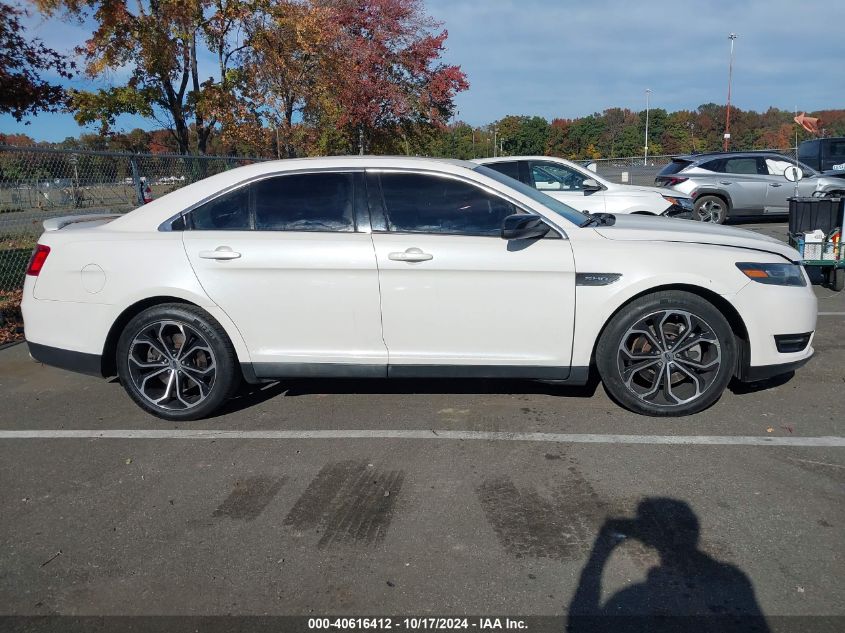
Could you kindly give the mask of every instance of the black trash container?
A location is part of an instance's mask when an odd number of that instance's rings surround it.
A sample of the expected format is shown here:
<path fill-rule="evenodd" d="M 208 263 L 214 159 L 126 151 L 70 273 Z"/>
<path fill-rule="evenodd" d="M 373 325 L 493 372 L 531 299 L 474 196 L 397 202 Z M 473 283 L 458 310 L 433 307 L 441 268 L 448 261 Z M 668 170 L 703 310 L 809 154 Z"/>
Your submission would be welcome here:
<path fill-rule="evenodd" d="M 843 218 L 845 206 L 845 197 L 790 197 L 789 202 L 789 235 L 796 235 L 820 229 L 827 235 L 837 228 L 843 228 Z"/>

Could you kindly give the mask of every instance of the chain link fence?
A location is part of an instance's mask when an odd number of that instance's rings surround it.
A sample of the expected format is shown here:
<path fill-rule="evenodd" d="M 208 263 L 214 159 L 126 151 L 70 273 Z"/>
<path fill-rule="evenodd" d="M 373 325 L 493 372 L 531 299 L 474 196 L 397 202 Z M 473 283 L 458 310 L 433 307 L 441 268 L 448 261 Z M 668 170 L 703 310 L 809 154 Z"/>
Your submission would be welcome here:
<path fill-rule="evenodd" d="M 8 329 L 16 319 L 26 266 L 35 244 L 42 231 L 42 222 L 46 219 L 59 216 L 92 213 L 123 213 L 142 205 L 146 196 L 158 198 L 175 189 L 220 172 L 261 160 L 256 158 L 123 153 L 0 146 L 0 344 L 17 333 Z"/>
<path fill-rule="evenodd" d="M 42 231 L 42 220 L 56 216 L 93 213 L 122 213 L 142 205 L 145 196 L 160 197 L 173 190 L 211 175 L 260 160 L 255 158 L 114 153 L 106 152 L 7 147 L 0 146 L 0 291 L 18 289 L 22 284 L 25 266 L 35 242 Z"/>

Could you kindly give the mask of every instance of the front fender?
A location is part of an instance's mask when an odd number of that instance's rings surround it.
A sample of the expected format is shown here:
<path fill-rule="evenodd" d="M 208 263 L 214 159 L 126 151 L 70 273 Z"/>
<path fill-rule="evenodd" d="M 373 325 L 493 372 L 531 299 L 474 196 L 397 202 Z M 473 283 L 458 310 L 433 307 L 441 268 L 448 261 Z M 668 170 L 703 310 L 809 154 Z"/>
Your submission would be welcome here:
<path fill-rule="evenodd" d="M 741 318 L 746 318 L 741 309 L 734 304 L 734 298 L 741 289 L 751 282 L 736 268 L 735 263 L 743 259 L 754 261 L 778 261 L 777 256 L 753 251 L 741 251 L 698 244 L 631 242 L 605 240 L 586 243 L 573 243 L 578 273 L 614 273 L 622 275 L 615 282 L 601 286 L 584 285 L 576 287 L 576 313 L 572 365 L 585 366 L 590 363 L 595 343 L 608 320 L 627 303 L 638 296 L 672 287 L 686 287 L 708 294 L 718 295 L 735 307 Z M 677 265 L 681 262 L 700 262 L 701 266 Z M 738 252 L 748 253 L 748 257 L 736 256 Z"/>

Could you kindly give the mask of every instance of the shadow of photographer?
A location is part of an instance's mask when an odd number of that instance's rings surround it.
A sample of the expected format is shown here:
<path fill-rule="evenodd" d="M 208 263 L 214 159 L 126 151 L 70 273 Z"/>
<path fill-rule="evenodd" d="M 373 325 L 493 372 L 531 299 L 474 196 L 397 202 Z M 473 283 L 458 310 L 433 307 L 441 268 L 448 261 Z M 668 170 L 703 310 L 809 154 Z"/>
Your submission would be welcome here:
<path fill-rule="evenodd" d="M 607 519 L 599 530 L 588 560 L 581 573 L 578 586 L 569 607 L 567 631 L 571 633 L 612 631 L 618 633 L 633 631 L 660 633 L 671 631 L 733 631 L 768 633 L 769 628 L 756 600 L 751 580 L 737 567 L 717 560 L 698 549 L 700 527 L 698 518 L 687 503 L 669 498 L 647 498 L 638 505 L 635 518 Z M 643 545 L 657 551 L 661 564 L 650 569 L 644 581 L 619 590 L 602 604 L 601 599 L 602 574 L 610 556 L 618 546 L 630 539 L 635 539 Z"/>

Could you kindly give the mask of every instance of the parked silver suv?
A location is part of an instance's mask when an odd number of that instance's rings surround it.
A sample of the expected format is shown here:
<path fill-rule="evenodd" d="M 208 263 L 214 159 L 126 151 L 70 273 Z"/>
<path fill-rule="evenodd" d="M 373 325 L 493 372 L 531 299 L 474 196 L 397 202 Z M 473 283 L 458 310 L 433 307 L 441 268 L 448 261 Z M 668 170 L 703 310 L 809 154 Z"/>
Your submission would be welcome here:
<path fill-rule="evenodd" d="M 803 179 L 796 183 L 787 181 L 784 176 L 785 169 L 797 162 L 781 154 L 769 152 L 731 152 L 702 154 L 674 157 L 671 163 L 662 169 L 654 181 L 656 185 L 668 188 L 692 198 L 694 202 L 693 218 L 705 222 L 723 223 L 728 217 L 788 214 L 788 198 L 794 196 L 845 195 L 845 178 L 822 175 L 802 163 L 798 163 L 804 174 Z"/>

